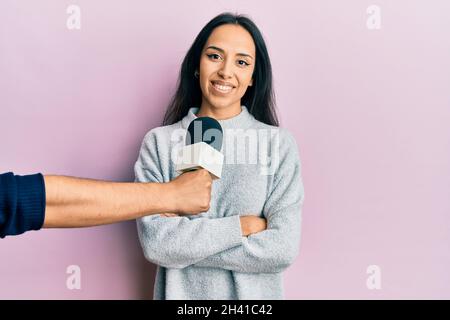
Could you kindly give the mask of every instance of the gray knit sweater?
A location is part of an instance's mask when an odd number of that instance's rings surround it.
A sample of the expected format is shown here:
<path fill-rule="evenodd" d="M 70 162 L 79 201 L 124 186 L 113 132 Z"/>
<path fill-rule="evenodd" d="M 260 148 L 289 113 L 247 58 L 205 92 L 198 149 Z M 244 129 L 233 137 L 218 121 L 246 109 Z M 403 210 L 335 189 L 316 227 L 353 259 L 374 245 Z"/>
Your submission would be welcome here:
<path fill-rule="evenodd" d="M 221 179 L 213 181 L 210 209 L 200 215 L 180 217 L 163 217 L 159 215 L 148 216 L 137 220 L 138 234 L 145 258 L 158 265 L 154 291 L 154 299 L 283 299 L 283 282 L 282 273 L 297 257 L 300 243 L 301 211 L 304 199 L 304 191 L 301 175 L 301 166 L 296 141 L 288 131 L 257 121 L 243 105 L 241 113 L 233 118 L 218 121 L 224 130 L 222 153 L 226 156 Z M 177 150 L 183 146 L 187 127 L 196 116 L 199 108 L 191 108 L 188 114 L 180 121 L 172 125 L 152 129 L 145 137 L 135 167 L 136 182 L 167 182 L 176 178 L 175 165 Z M 242 237 L 239 216 L 255 215 L 267 218 L 267 230 L 247 237 Z"/>

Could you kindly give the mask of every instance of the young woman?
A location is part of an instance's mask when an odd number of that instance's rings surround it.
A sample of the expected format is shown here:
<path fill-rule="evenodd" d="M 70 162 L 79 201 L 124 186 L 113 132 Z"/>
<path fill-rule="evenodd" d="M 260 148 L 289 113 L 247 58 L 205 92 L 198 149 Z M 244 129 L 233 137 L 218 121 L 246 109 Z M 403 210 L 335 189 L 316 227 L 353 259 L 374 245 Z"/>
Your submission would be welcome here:
<path fill-rule="evenodd" d="M 177 176 L 173 159 L 174 149 L 178 143 L 174 137 L 176 132 L 185 132 L 190 122 L 199 116 L 208 116 L 218 120 L 224 131 L 224 143 L 222 151 L 225 157 L 221 179 L 213 181 L 210 207 L 208 211 L 197 216 L 181 217 L 165 214 L 138 219 L 138 233 L 145 257 L 150 261 L 158 265 L 154 295 L 154 299 L 283 299 L 282 271 L 290 265 L 297 256 L 300 240 L 301 212 L 304 196 L 300 161 L 296 143 L 292 135 L 285 130 L 279 128 L 274 106 L 271 65 L 264 40 L 256 25 L 247 17 L 225 13 L 215 17 L 202 29 L 189 50 L 182 64 L 177 90 L 164 118 L 164 126 L 153 129 L 145 136 L 135 168 L 136 181 L 168 182 Z"/>

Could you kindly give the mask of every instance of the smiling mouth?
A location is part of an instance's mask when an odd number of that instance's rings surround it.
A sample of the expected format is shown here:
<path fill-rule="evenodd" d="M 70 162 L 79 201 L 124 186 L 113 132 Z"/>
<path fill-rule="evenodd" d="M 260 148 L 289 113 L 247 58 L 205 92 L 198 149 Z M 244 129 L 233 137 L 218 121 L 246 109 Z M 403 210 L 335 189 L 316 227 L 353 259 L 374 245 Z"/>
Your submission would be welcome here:
<path fill-rule="evenodd" d="M 214 81 L 211 81 L 212 86 L 218 91 L 222 93 L 227 93 L 231 92 L 234 88 L 233 86 L 227 85 L 222 85 Z"/>

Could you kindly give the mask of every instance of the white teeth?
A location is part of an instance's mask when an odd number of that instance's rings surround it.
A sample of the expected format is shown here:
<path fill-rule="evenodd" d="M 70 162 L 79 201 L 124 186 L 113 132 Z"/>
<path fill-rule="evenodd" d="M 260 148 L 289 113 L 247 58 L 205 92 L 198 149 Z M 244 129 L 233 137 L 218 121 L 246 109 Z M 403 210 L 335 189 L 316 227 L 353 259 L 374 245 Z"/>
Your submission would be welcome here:
<path fill-rule="evenodd" d="M 216 83 L 213 83 L 213 86 L 217 89 L 224 92 L 228 92 L 232 90 L 234 88 L 231 86 L 220 85 Z"/>

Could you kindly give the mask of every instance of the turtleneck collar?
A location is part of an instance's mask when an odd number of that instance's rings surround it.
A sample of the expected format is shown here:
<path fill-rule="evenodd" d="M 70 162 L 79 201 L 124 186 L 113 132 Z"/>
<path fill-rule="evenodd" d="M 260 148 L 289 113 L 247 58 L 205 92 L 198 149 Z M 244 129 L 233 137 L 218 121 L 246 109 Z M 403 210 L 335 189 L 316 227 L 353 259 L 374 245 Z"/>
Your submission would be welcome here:
<path fill-rule="evenodd" d="M 241 106 L 241 112 L 237 115 L 231 118 L 222 120 L 216 120 L 219 122 L 223 129 L 244 129 L 249 127 L 251 123 L 255 120 L 252 114 L 250 114 L 245 106 Z M 197 118 L 196 114 L 198 113 L 199 109 L 198 107 L 194 108 L 190 108 L 188 114 L 181 120 L 182 128 L 187 129 L 189 125 L 193 120 Z"/>

